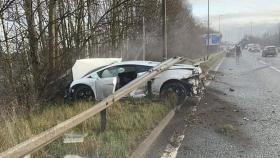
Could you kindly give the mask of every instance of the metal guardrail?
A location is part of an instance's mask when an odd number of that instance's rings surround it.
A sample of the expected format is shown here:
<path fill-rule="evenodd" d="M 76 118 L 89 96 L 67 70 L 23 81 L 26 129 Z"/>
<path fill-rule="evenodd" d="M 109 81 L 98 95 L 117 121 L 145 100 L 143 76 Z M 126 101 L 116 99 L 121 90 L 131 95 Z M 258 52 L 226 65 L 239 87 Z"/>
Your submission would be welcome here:
<path fill-rule="evenodd" d="M 16 158 L 25 156 L 36 151 L 52 142 L 71 129 L 97 114 L 105 110 L 115 102 L 124 97 L 134 90 L 146 83 L 153 78 L 159 74 L 175 64 L 183 61 L 184 59 L 180 57 L 175 57 L 170 59 L 163 62 L 146 73 L 140 77 L 136 79 L 106 98 L 91 108 L 65 121 L 39 134 L 13 147 L 7 150 L 0 154 L 0 158 Z"/>

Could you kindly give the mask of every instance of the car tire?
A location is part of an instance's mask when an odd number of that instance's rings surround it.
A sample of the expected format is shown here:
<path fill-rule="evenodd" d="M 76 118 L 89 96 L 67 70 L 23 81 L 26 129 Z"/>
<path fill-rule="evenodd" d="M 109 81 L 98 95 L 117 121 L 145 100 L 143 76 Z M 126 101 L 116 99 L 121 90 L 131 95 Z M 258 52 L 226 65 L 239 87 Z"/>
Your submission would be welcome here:
<path fill-rule="evenodd" d="M 175 82 L 171 82 L 164 85 L 163 86 L 161 89 L 160 93 L 160 97 L 165 99 L 169 99 L 175 101 L 172 103 L 175 103 L 177 105 L 183 105 L 186 101 L 188 95 L 188 91 L 184 83 L 180 82 L 181 81 L 177 81 Z M 175 94 L 176 100 L 173 100 L 174 99 L 169 97 L 175 97 L 171 94 Z"/>
<path fill-rule="evenodd" d="M 77 87 L 74 90 L 73 97 L 74 101 L 91 101 L 95 100 L 94 94 L 92 90 L 89 86 L 83 85 L 81 85 Z"/>

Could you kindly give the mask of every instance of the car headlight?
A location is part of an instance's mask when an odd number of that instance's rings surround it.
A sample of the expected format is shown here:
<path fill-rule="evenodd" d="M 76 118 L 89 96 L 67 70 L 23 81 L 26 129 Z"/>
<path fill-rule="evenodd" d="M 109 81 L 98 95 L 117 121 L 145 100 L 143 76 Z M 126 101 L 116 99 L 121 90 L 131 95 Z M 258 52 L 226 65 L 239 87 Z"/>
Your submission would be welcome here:
<path fill-rule="evenodd" d="M 202 72 L 201 68 L 199 67 L 195 67 L 197 68 L 193 69 L 193 74 L 201 74 Z"/>

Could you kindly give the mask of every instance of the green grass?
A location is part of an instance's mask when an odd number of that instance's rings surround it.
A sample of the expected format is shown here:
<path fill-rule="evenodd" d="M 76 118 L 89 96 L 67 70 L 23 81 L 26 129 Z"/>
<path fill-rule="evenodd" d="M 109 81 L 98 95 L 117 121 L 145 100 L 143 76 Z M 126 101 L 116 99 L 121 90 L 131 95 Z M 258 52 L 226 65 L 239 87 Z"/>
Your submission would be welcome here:
<path fill-rule="evenodd" d="M 172 107 L 171 105 L 161 101 L 144 99 L 142 100 L 137 100 L 127 99 L 117 103 L 108 109 L 108 119 L 106 132 L 101 133 L 99 132 L 100 128 L 100 116 L 98 115 L 88 120 L 69 132 L 87 133 L 88 134 L 83 143 L 69 144 L 63 144 L 63 136 L 32 155 L 34 157 L 63 157 L 64 155 L 71 154 L 90 157 L 106 157 L 110 158 L 121 157 L 128 157 L 137 146 L 150 132 L 163 117 L 169 112 Z M 9 118 L 5 118 L 5 121 L 0 122 L 1 129 L 0 130 L 0 152 L 5 150 L 59 123 L 93 106 L 93 103 L 79 103 L 70 106 L 66 105 L 59 105 L 47 107 L 41 112 L 33 113 L 23 116 L 18 116 L 12 113 Z"/>

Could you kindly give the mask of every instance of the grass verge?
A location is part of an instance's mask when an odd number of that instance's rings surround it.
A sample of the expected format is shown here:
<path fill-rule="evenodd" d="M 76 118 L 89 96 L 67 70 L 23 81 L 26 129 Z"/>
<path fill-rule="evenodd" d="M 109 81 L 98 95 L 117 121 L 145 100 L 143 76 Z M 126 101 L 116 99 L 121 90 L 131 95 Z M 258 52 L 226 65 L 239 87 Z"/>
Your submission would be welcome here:
<path fill-rule="evenodd" d="M 100 116 L 98 115 L 88 120 L 69 132 L 80 133 L 85 133 L 88 135 L 82 143 L 68 144 L 63 144 L 63 136 L 44 148 L 32 155 L 32 157 L 62 157 L 65 155 L 79 155 L 85 157 L 104 157 L 108 158 L 123 157 L 129 157 L 129 156 L 137 146 L 142 139 L 150 133 L 150 132 L 157 124 L 172 108 L 171 104 L 166 103 L 158 100 L 150 100 L 146 99 L 138 100 L 127 99 L 117 103 L 108 109 L 108 117 L 107 130 L 102 133 L 99 132 L 100 126 Z M 0 152 L 1 152 L 53 126 L 93 106 L 93 103 L 79 103 L 70 106 L 62 105 L 47 107 L 43 111 L 20 116 L 13 114 L 8 118 L 3 118 L 4 121 L 0 122 L 1 129 L 0 130 Z"/>
<path fill-rule="evenodd" d="M 224 57 L 224 53 L 215 53 L 217 54 L 212 54 L 207 61 L 201 63 L 200 66 L 202 68 L 203 72 L 206 72 L 212 67 L 216 64 Z"/>

